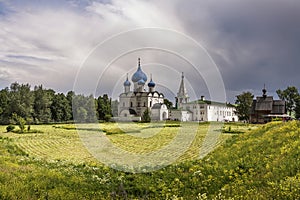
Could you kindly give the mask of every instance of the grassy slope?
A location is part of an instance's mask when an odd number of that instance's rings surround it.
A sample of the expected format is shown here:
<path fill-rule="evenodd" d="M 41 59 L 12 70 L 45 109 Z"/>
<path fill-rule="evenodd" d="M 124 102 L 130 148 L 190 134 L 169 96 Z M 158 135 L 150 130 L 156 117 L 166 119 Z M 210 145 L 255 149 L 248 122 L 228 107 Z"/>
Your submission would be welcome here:
<path fill-rule="evenodd" d="M 102 199 L 113 198 L 117 199 L 132 198 L 138 198 L 175 199 L 181 197 L 185 199 L 214 199 L 219 199 L 233 197 L 237 199 L 300 199 L 300 193 L 298 189 L 300 187 L 300 123 L 295 121 L 287 123 L 271 123 L 248 133 L 235 136 L 202 160 L 190 161 L 170 166 L 155 172 L 143 174 L 133 174 L 116 171 L 97 164 L 72 164 L 61 161 L 48 162 L 27 157 L 25 153 L 15 145 L 13 140 L 1 137 L 0 142 L 0 199 L 31 199 L 46 198 L 55 199 L 59 198 L 66 199 L 78 199 L 87 198 Z"/>

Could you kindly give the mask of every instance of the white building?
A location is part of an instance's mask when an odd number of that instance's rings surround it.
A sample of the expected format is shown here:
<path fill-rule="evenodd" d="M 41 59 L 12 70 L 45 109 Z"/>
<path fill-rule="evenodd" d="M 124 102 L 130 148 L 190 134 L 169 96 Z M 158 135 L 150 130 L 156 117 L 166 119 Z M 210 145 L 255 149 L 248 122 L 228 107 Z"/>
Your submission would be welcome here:
<path fill-rule="evenodd" d="M 235 112 L 236 110 L 234 106 L 230 104 L 224 103 L 205 100 L 203 95 L 200 100 L 197 100 L 190 102 L 184 83 L 184 76 L 182 73 L 182 77 L 178 93 L 176 99 L 176 109 L 171 109 L 169 112 L 169 117 L 171 120 L 188 121 L 238 121 L 238 117 Z"/>
<path fill-rule="evenodd" d="M 140 57 L 138 60 L 138 68 L 136 72 L 132 76 L 131 80 L 133 84 L 133 90 L 131 90 L 131 83 L 128 79 L 128 74 L 126 80 L 123 85 L 124 85 L 124 92 L 119 95 L 118 116 L 118 120 L 131 121 L 131 120 L 140 121 L 141 117 L 148 108 L 151 114 L 151 119 L 159 121 L 164 120 L 168 118 L 168 110 L 164 102 L 164 95 L 155 90 L 155 84 L 152 79 L 152 75 L 150 82 L 146 85 L 148 85 L 148 90 L 145 89 L 145 85 L 147 80 L 146 74 L 142 71 L 140 61 Z"/>

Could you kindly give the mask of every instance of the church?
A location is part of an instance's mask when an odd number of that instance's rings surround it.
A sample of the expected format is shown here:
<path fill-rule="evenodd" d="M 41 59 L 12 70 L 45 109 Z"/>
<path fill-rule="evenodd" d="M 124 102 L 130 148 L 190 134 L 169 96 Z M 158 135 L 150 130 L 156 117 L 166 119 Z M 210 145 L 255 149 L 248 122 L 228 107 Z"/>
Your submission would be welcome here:
<path fill-rule="evenodd" d="M 150 80 L 147 84 L 148 88 L 145 87 L 148 79 L 146 74 L 142 70 L 140 58 L 138 60 L 137 70 L 131 77 L 131 83 L 129 80 L 128 73 L 124 84 L 123 82 L 124 90 L 119 96 L 118 113 L 118 121 L 141 121 L 141 117 L 148 108 L 152 122 L 153 121 L 173 120 L 180 121 L 221 121 L 225 122 L 234 121 L 238 121 L 238 117 L 236 114 L 235 106 L 231 105 L 232 104 L 218 102 L 205 100 L 203 95 L 200 100 L 190 101 L 184 82 L 184 74 L 182 73 L 180 85 L 176 98 L 176 107 L 169 110 L 164 103 L 164 95 L 154 89 L 156 85 L 152 79 L 152 75 L 150 75 Z M 133 89 L 131 87 L 133 83 Z"/>
<path fill-rule="evenodd" d="M 254 98 L 253 101 L 250 113 L 250 122 L 253 123 L 266 123 L 271 121 L 275 118 L 281 119 L 281 120 L 285 121 L 290 119 L 290 117 L 287 113 L 286 106 L 286 102 L 283 100 L 275 100 L 274 101 L 273 96 L 269 96 L 268 97 L 266 88 L 264 87 L 262 91 L 263 92 L 262 96 L 257 96 L 255 100 Z"/>
<path fill-rule="evenodd" d="M 145 86 L 148 79 L 146 74 L 142 70 L 141 63 L 139 57 L 138 62 L 137 71 L 132 75 L 131 79 L 132 83 L 128 80 L 128 73 L 126 79 L 123 85 L 124 87 L 124 92 L 119 95 L 118 116 L 118 120 L 123 121 L 141 121 L 141 118 L 145 111 L 148 109 L 150 113 L 151 120 L 156 121 L 160 121 L 165 120 L 169 118 L 167 106 L 164 103 L 164 95 L 161 93 L 155 90 L 155 84 L 152 79 L 152 75 L 150 76 L 150 80 L 147 85 L 148 89 L 147 90 Z M 133 82 L 133 90 L 130 89 Z"/>

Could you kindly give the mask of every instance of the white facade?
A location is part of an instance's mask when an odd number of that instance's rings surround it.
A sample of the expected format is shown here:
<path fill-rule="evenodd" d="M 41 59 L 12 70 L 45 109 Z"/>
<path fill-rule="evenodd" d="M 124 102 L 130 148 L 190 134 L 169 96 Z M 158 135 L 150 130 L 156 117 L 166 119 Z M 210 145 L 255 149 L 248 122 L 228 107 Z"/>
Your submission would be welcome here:
<path fill-rule="evenodd" d="M 238 121 L 238 117 L 235 113 L 236 110 L 234 106 L 223 103 L 207 101 L 205 100 L 197 100 L 199 101 L 195 101 L 187 103 L 182 105 L 182 110 L 187 110 L 191 112 L 191 121 L 223 121 L 229 122 L 234 121 Z"/>
<path fill-rule="evenodd" d="M 189 111 L 185 110 L 171 109 L 169 112 L 169 119 L 179 121 L 192 121 L 192 113 Z"/>
<path fill-rule="evenodd" d="M 169 118 L 172 120 L 187 121 L 218 121 L 229 122 L 238 121 L 238 117 L 235 112 L 236 110 L 234 106 L 229 104 L 223 103 L 204 100 L 204 96 L 202 96 L 200 100 L 189 102 L 189 98 L 184 85 L 184 77 L 182 73 L 182 78 L 179 89 L 179 92 L 177 93 L 176 102 L 177 110 L 170 110 L 170 114 Z"/>
<path fill-rule="evenodd" d="M 148 86 L 148 91 L 146 91 L 145 86 L 147 79 L 146 74 L 142 71 L 140 63 L 140 59 L 139 59 L 137 71 L 133 75 L 131 80 L 132 80 L 134 87 L 131 91 L 131 83 L 128 79 L 128 74 L 126 80 L 124 83 L 124 92 L 119 95 L 118 115 L 119 119 L 124 121 L 128 120 L 128 121 L 133 119 L 139 121 L 144 112 L 149 108 L 151 119 L 154 120 L 164 120 L 168 118 L 168 110 L 164 102 L 164 95 L 155 90 L 155 84 L 152 80 L 152 76 Z"/>

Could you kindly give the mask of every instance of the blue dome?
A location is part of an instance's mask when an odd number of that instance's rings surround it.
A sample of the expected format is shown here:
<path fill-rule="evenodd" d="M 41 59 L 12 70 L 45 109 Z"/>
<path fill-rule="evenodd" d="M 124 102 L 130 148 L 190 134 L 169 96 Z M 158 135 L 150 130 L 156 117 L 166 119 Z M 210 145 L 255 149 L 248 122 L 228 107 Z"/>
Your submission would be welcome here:
<path fill-rule="evenodd" d="M 145 83 L 146 82 L 142 79 L 141 78 L 138 82 L 138 85 L 144 85 Z"/>
<path fill-rule="evenodd" d="M 131 84 L 128 79 L 127 77 L 127 79 L 124 83 L 123 85 L 126 86 L 130 86 Z"/>
<path fill-rule="evenodd" d="M 125 82 L 122 84 L 125 86 L 130 86 L 131 84 L 128 79 L 128 74 L 127 72 L 127 77 Z"/>
<path fill-rule="evenodd" d="M 148 84 L 148 87 L 155 87 L 155 84 L 152 80 L 151 78 L 151 80 Z"/>
<path fill-rule="evenodd" d="M 138 68 L 136 72 L 134 73 L 131 80 L 135 83 L 142 79 L 145 83 L 147 81 L 147 77 L 146 75 L 142 70 L 140 64 L 140 60 L 139 58 L 138 64 Z"/>

